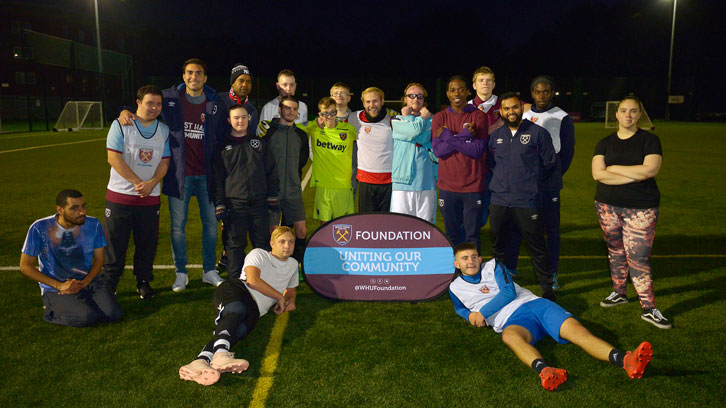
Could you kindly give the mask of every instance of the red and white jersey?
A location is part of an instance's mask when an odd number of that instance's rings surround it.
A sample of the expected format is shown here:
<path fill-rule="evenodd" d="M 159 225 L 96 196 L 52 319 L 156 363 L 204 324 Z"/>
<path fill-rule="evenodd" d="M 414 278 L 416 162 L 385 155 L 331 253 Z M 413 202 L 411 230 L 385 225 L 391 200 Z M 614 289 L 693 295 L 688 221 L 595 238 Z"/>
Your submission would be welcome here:
<path fill-rule="evenodd" d="M 351 117 L 350 123 L 358 130 L 357 138 L 358 155 L 357 153 L 358 165 L 358 169 L 371 173 L 391 173 L 393 160 L 393 142 L 391 122 L 391 117 L 388 115 L 378 122 L 368 122 L 363 111 L 361 110 Z"/>

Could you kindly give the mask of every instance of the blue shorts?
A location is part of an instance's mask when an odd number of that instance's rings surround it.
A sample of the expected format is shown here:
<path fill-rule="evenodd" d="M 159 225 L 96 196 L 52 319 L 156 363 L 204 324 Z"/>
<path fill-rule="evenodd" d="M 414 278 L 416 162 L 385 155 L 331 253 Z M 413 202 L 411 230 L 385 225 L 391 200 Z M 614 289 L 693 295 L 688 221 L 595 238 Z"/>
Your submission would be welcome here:
<path fill-rule="evenodd" d="M 568 343 L 568 341 L 560 337 L 560 328 L 564 321 L 569 318 L 574 316 L 555 303 L 547 299 L 540 298 L 535 300 L 528 302 L 519 307 L 510 317 L 505 324 L 503 329 L 511 325 L 515 325 L 523 327 L 531 334 L 533 339 L 530 344 L 534 344 L 540 340 L 547 334 L 560 344 Z"/>

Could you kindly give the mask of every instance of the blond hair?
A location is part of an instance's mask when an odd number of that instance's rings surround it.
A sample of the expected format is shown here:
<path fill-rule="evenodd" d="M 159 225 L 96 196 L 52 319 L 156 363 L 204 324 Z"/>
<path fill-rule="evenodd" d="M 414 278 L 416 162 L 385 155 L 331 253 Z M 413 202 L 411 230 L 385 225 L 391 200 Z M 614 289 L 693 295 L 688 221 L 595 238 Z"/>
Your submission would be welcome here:
<path fill-rule="evenodd" d="M 365 100 L 364 99 L 364 95 L 367 93 L 373 92 L 377 93 L 380 97 L 382 103 L 385 100 L 384 91 L 379 88 L 375 87 L 369 87 L 365 89 L 365 90 L 361 92 L 361 101 Z"/>
<path fill-rule="evenodd" d="M 285 234 L 288 233 L 294 236 L 295 236 L 293 231 L 290 227 L 286 226 L 278 226 L 272 231 L 271 236 L 271 242 L 274 242 L 276 239 Z"/>
<path fill-rule="evenodd" d="M 493 80 L 495 80 L 495 75 L 492 69 L 486 66 L 482 66 L 475 70 L 473 74 L 472 81 L 472 82 L 476 82 L 476 77 L 479 75 L 483 75 L 487 74 L 491 75 Z"/>
<path fill-rule="evenodd" d="M 412 82 L 407 85 L 404 89 L 403 95 L 401 100 L 402 100 L 405 106 L 407 92 L 409 88 L 416 86 L 420 87 L 422 89 L 424 97 L 428 96 L 427 92 L 423 85 L 419 83 L 415 82 Z"/>

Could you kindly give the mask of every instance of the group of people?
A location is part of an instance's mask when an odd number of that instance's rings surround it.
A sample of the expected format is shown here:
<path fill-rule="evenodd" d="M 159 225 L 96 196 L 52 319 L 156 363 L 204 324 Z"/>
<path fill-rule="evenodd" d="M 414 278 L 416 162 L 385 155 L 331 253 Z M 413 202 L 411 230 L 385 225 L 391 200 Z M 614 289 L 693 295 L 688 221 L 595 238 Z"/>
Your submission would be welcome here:
<path fill-rule="evenodd" d="M 253 329 L 258 318 L 272 308 L 277 313 L 294 310 L 298 263 L 303 260 L 307 231 L 301 184 L 303 167 L 312 159 L 311 187 L 316 187 L 313 214 L 321 223 L 353 212 L 356 194 L 359 212 L 398 212 L 435 222 L 437 204 L 443 217 L 446 234 L 459 255 L 464 247 L 470 261 L 464 276 L 480 274 L 480 229 L 490 221 L 494 260 L 481 269 L 501 271 L 488 286 L 493 295 L 504 291 L 503 282 L 518 294 L 522 289 L 507 280 L 516 275 L 519 247 L 523 238 L 528 242 L 543 298 L 555 301 L 560 243 L 560 194 L 562 179 L 574 156 L 574 127 L 568 114 L 552 103 L 556 84 L 548 75 L 534 78 L 530 88 L 534 104 L 525 103 L 515 92 L 494 96 L 495 76 L 488 66 L 475 70 L 471 81 L 477 96 L 470 100 L 469 82 L 462 76 L 450 77 L 445 88 L 450 105 L 435 115 L 427 109 L 425 86 L 413 81 L 404 88 L 401 113 L 384 108 L 385 92 L 374 86 L 361 91 L 362 111 L 350 111 L 351 88 L 342 82 L 332 85 L 329 96 L 319 100 L 317 119 L 308 121 L 308 106 L 297 98 L 294 72 L 285 69 L 277 75 L 278 97 L 266 103 L 259 114 L 249 98 L 253 80 L 248 66 L 237 64 L 231 70 L 229 91 L 217 93 L 207 86 L 207 65 L 199 59 L 189 59 L 182 66 L 183 83 L 162 91 L 151 84 L 138 89 L 135 113 L 124 109 L 108 131 L 107 154 L 111 170 L 106 196 L 105 231 L 97 218 L 86 216 L 84 198 L 80 192 L 66 189 L 57 195 L 55 215 L 36 221 L 29 231 L 21 256 L 21 272 L 40 283 L 47 322 L 81 327 L 120 319 L 123 313 L 114 293 L 124 269 L 130 236 L 135 239 L 134 274 L 141 299 L 153 298 L 153 264 L 158 240 L 160 193 L 168 195 L 172 249 L 177 276 L 171 290 L 181 292 L 188 286 L 186 228 L 190 198 L 196 195 L 202 224 L 203 282 L 216 286 L 214 298 L 218 313 L 215 336 L 194 361 L 180 369 L 180 377 L 207 385 L 215 383 L 222 372 L 242 372 L 249 363 L 235 358 L 229 349 Z M 671 325 L 655 307 L 649 263 L 659 197 L 655 181 L 662 155 L 657 137 L 636 127 L 642 107 L 636 98 L 623 99 L 617 113 L 620 130 L 599 143 L 592 164 L 593 177 L 598 181 L 596 207 L 609 249 L 613 291 L 600 305 L 608 307 L 626 303 L 626 282 L 629 273 L 643 305 L 643 319 L 665 329 Z M 459 314 L 477 326 L 492 324 L 500 331 L 507 326 L 503 313 L 494 325 L 494 316 L 514 300 L 498 296 L 483 311 L 481 301 L 464 302 L 454 290 L 472 283 L 463 276 L 452 283 L 452 298 Z M 221 279 L 216 263 L 217 220 L 222 222 L 223 256 L 229 279 Z M 504 338 L 531 344 L 541 336 L 525 327 Z M 561 338 L 575 342 L 586 330 L 565 319 L 570 331 Z M 549 371 L 546 388 L 557 387 L 565 374 Z M 597 345 L 584 348 L 600 359 L 607 344 L 590 339 Z M 533 352 L 514 350 L 523 362 Z M 635 377 L 647 362 L 639 356 Z M 248 234 L 254 250 L 245 255 Z M 529 292 L 523 304 L 535 297 Z M 463 265 L 457 255 L 456 267 Z"/>

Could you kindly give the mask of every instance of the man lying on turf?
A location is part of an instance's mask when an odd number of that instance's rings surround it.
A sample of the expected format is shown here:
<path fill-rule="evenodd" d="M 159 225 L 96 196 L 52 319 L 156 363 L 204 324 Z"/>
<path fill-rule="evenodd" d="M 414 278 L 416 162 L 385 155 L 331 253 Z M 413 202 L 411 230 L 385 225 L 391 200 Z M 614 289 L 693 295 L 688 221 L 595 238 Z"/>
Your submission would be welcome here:
<path fill-rule="evenodd" d="M 250 366 L 247 360 L 234 358 L 234 353 L 230 352 L 235 343 L 247 336 L 254 328 L 259 318 L 271 309 L 277 314 L 295 310 L 296 288 L 299 284 L 298 273 L 298 262 L 290 257 L 294 249 L 295 235 L 289 227 L 281 226 L 272 231 L 270 244 L 271 252 L 260 249 L 254 249 L 246 256 L 240 279 L 225 280 L 215 291 L 213 297 L 214 305 L 218 312 L 215 322 L 214 339 L 206 345 L 194 361 L 180 368 L 179 373 L 181 379 L 193 381 L 203 385 L 212 385 L 218 381 L 222 372 L 242 373 Z"/>
<path fill-rule="evenodd" d="M 567 380 L 567 370 L 548 366 L 533 345 L 547 334 L 560 344 L 572 342 L 596 358 L 624 368 L 630 378 L 640 378 L 652 357 L 652 348 L 649 342 L 642 342 L 635 351 L 624 353 L 592 334 L 569 313 L 555 303 L 540 297 L 514 283 L 506 268 L 492 259 L 483 265 L 474 244 L 462 243 L 454 249 L 455 260 L 454 265 L 463 273 L 450 283 L 450 295 L 457 313 L 476 327 L 492 326 L 496 332 L 501 332 L 503 341 L 523 363 L 532 367 L 539 375 L 543 388 L 552 391 Z"/>

